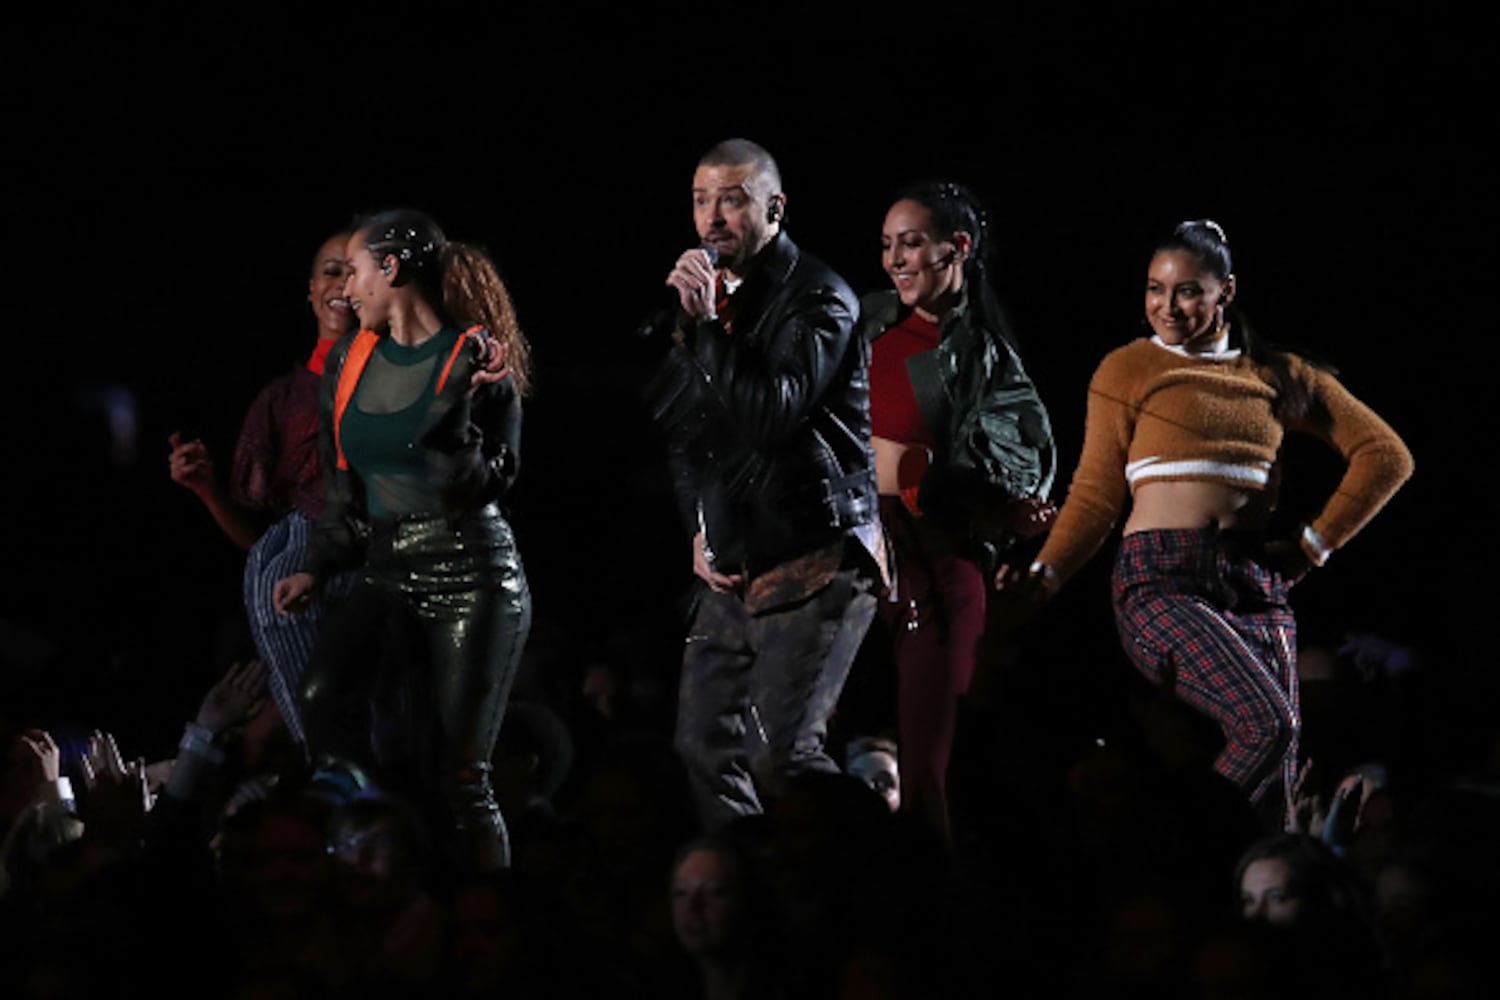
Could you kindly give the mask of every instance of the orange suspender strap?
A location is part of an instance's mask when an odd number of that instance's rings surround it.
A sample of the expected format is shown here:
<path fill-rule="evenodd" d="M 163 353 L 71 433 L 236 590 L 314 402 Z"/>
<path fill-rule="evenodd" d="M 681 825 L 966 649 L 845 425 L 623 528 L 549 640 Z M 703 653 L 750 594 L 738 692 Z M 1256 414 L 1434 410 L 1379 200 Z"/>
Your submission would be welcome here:
<path fill-rule="evenodd" d="M 378 341 L 378 336 L 372 330 L 360 330 L 352 343 L 341 368 L 334 401 L 334 434 L 337 457 L 337 467 L 341 470 L 348 470 L 348 464 L 341 445 L 341 428 L 342 418 L 353 396 L 361 375 Z"/>
<path fill-rule="evenodd" d="M 456 341 L 436 384 L 436 392 L 441 394 L 452 368 L 464 345 L 469 339 L 480 340 L 483 332 L 483 326 L 475 325 L 466 330 Z"/>

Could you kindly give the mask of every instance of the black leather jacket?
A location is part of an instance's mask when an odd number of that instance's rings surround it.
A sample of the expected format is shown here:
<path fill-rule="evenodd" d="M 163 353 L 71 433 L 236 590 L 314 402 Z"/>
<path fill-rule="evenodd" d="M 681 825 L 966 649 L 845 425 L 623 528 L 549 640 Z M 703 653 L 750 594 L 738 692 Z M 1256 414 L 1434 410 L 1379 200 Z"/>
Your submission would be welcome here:
<path fill-rule="evenodd" d="M 908 359 L 907 368 L 920 411 L 936 439 L 931 466 L 919 490 L 918 503 L 924 513 L 938 516 L 961 529 L 969 529 L 971 519 L 1016 498 L 1048 498 L 1056 471 L 1055 447 L 1048 413 L 1014 350 L 998 334 L 977 325 L 967 295 L 943 317 L 938 347 Z M 865 295 L 860 304 L 859 334 L 871 343 L 906 315 L 894 290 Z"/>
<path fill-rule="evenodd" d="M 679 512 L 692 535 L 702 529 L 720 572 L 747 571 L 751 576 L 830 544 L 876 517 L 876 492 L 870 443 L 868 344 L 852 334 L 858 301 L 845 282 L 825 264 L 803 253 L 783 231 L 759 253 L 753 270 L 733 296 L 732 334 L 716 319 L 695 323 L 668 354 L 646 394 L 654 417 L 666 433 Z"/>

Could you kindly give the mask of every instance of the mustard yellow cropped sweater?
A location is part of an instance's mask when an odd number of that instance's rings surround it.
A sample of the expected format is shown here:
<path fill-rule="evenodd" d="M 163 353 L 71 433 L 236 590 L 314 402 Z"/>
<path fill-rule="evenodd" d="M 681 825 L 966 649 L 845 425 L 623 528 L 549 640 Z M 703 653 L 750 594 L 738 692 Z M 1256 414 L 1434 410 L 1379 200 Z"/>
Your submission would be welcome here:
<path fill-rule="evenodd" d="M 1152 338 L 1141 338 L 1109 353 L 1090 381 L 1083 450 L 1063 507 L 1036 561 L 1052 566 L 1063 581 L 1077 571 L 1101 546 L 1124 509 L 1129 491 L 1138 483 L 1163 480 L 1218 482 L 1252 491 L 1276 491 L 1276 462 L 1285 430 L 1313 433 L 1336 449 L 1346 461 L 1346 470 L 1334 493 L 1302 533 L 1301 546 L 1318 566 L 1364 526 L 1413 472 L 1413 460 L 1406 446 L 1387 423 L 1348 392 L 1332 374 L 1293 355 L 1288 356 L 1291 377 L 1306 385 L 1311 403 L 1304 419 L 1285 427 L 1273 412 L 1278 394 L 1269 372 L 1235 349 L 1196 356 Z"/>

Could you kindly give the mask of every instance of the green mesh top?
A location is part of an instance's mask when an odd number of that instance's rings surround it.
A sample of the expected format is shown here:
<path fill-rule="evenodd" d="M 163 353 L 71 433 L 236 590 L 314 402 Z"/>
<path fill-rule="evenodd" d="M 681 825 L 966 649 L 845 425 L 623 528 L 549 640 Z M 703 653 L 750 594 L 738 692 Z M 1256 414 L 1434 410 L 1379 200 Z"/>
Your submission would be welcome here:
<path fill-rule="evenodd" d="M 457 329 L 445 328 L 415 347 L 400 345 L 387 336 L 380 339 L 359 382 L 343 420 L 341 430 L 343 450 L 351 467 L 365 485 L 369 516 L 378 518 L 437 511 L 442 507 L 438 491 L 440 484 L 430 472 L 427 451 L 416 442 L 420 431 L 430 416 L 441 366 L 461 334 Z"/>

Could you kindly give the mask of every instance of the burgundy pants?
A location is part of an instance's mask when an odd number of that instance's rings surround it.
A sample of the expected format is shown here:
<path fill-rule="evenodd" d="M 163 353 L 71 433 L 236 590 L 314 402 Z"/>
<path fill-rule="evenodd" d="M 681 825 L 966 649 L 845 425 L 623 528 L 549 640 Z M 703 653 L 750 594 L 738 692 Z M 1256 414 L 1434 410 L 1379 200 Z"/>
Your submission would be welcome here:
<path fill-rule="evenodd" d="M 881 614 L 894 636 L 894 657 L 897 675 L 897 721 L 903 807 L 924 815 L 943 831 L 948 831 L 947 773 L 954 739 L 958 697 L 967 690 L 974 674 L 984 628 L 987 583 L 978 565 L 960 553 L 959 539 L 926 519 L 912 516 L 896 497 L 881 497 L 881 516 L 896 556 L 896 601 L 881 601 Z"/>

